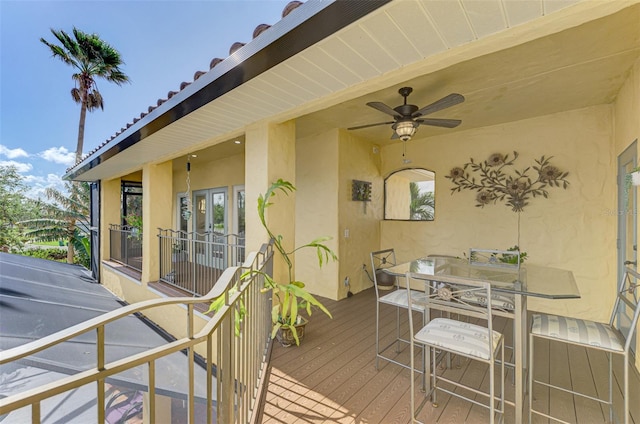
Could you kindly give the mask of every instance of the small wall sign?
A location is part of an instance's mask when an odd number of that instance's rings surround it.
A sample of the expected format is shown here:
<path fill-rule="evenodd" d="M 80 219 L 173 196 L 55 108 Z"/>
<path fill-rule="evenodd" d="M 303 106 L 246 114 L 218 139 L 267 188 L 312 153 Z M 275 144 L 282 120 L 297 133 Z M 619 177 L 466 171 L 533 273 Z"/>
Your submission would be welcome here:
<path fill-rule="evenodd" d="M 352 185 L 352 201 L 362 201 L 366 202 L 371 201 L 371 182 L 357 180 L 353 180 Z"/>

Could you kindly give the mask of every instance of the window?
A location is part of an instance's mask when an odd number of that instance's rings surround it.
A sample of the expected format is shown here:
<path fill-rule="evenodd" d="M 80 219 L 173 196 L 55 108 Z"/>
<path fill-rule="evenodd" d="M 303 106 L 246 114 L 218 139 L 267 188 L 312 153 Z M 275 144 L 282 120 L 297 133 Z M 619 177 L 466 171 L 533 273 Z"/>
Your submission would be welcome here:
<path fill-rule="evenodd" d="M 135 225 L 133 221 L 135 217 L 139 217 L 140 221 L 142 217 L 142 182 L 126 181 L 121 181 L 121 193 L 122 197 L 121 199 L 122 225 Z"/>
<path fill-rule="evenodd" d="M 390 220 L 400 220 L 433 221 L 435 214 L 435 173 L 425 169 L 417 168 L 399 170 L 385 178 L 385 219 Z"/>

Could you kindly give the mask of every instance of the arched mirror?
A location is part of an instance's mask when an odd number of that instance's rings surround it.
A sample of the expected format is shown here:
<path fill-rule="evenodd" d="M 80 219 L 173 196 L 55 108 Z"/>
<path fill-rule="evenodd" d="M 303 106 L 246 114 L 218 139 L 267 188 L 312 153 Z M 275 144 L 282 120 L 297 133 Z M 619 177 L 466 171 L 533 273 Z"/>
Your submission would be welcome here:
<path fill-rule="evenodd" d="M 433 221 L 435 214 L 435 173 L 426 169 L 418 168 L 410 168 L 397 171 L 388 176 L 385 180 L 385 220 L 400 220 Z"/>

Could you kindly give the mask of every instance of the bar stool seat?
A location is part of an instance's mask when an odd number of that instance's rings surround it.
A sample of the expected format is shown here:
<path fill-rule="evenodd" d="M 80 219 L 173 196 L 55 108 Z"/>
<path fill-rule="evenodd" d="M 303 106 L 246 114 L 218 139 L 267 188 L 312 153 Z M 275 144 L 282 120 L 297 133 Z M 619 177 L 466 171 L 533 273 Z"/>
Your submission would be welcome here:
<path fill-rule="evenodd" d="M 621 355 L 623 359 L 623 376 L 622 389 L 623 401 L 622 422 L 626 424 L 630 423 L 629 404 L 629 388 L 630 348 L 640 315 L 639 286 L 640 274 L 627 267 L 618 289 L 615 303 L 608 323 L 599 322 L 569 317 L 537 313 L 532 316 L 532 323 L 529 336 L 529 410 L 529 423 L 535 414 L 559 422 L 565 423 L 566 421 L 534 408 L 534 384 L 540 385 L 601 403 L 609 406 L 609 422 L 614 422 L 613 385 L 613 377 L 612 354 Z M 607 399 L 587 395 L 571 388 L 557 386 L 545 381 L 536 380 L 534 374 L 534 342 L 536 338 L 540 338 L 604 351 L 606 352 L 609 366 L 609 387 Z"/>

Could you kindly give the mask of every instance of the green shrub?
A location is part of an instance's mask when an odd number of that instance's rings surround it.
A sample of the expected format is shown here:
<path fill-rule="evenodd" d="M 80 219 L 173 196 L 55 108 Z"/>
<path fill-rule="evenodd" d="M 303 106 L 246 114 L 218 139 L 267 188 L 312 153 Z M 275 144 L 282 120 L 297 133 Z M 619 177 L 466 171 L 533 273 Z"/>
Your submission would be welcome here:
<path fill-rule="evenodd" d="M 62 262 L 66 262 L 67 252 L 68 251 L 60 249 L 54 248 L 47 249 L 33 249 L 23 250 L 20 255 L 50 260 Z"/>

